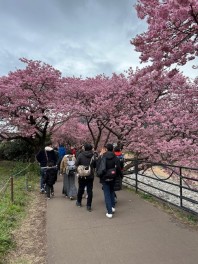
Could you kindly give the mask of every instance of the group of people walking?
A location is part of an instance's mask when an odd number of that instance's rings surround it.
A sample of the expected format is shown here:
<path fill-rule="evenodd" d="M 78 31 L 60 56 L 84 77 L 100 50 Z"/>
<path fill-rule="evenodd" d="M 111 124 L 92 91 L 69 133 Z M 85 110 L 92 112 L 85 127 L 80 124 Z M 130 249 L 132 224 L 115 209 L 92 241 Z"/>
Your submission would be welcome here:
<path fill-rule="evenodd" d="M 75 150 L 75 153 L 70 150 L 64 153 L 62 146 L 60 146 L 58 151 L 59 155 L 59 160 L 51 146 L 46 146 L 44 150 L 39 152 L 36 156 L 37 161 L 40 163 L 41 169 L 41 192 L 46 191 L 48 199 L 55 194 L 53 186 L 57 179 L 57 170 L 63 177 L 63 194 L 71 200 L 76 199 L 76 206 L 81 207 L 82 205 L 82 198 L 86 189 L 87 194 L 86 207 L 89 212 L 92 212 L 93 188 L 93 184 L 95 176 L 99 177 L 100 183 L 101 183 L 107 212 L 105 217 L 112 218 L 115 211 L 115 206 L 117 197 L 115 191 L 121 189 L 123 175 L 124 157 L 122 153 L 118 147 L 113 148 L 113 144 L 106 144 L 99 153 L 93 150 L 92 144 L 85 143 L 77 153 Z M 76 187 L 75 182 L 76 176 L 78 180 L 78 188 Z M 46 186 L 46 190 L 44 189 L 44 185 Z"/>

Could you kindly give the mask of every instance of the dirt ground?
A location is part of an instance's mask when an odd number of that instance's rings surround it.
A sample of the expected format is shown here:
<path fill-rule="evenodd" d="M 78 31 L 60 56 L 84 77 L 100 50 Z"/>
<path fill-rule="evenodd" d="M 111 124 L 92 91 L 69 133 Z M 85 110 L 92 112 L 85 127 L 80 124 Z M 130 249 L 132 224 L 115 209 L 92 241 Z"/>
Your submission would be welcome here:
<path fill-rule="evenodd" d="M 29 206 L 26 218 L 22 222 L 19 228 L 13 232 L 13 236 L 16 243 L 16 249 L 10 252 L 7 257 L 5 261 L 6 264 L 46 264 L 46 223 L 46 198 L 41 194 L 37 193 L 33 193 L 33 200 Z"/>

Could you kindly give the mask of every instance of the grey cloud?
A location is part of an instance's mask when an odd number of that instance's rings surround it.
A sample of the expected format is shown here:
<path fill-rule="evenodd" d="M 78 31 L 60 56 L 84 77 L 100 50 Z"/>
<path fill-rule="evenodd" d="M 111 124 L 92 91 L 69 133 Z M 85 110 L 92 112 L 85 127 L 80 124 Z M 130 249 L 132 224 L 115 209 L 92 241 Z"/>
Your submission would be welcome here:
<path fill-rule="evenodd" d="M 67 74 L 72 74 L 76 72 L 74 65 L 79 60 L 79 65 L 84 65 L 83 70 L 84 74 L 91 74 L 91 69 L 93 69 L 93 74 L 105 73 L 109 74 L 116 69 L 116 61 L 123 60 L 123 54 L 122 50 L 118 51 L 115 45 L 125 42 L 126 47 L 130 45 L 125 30 L 130 26 L 128 17 L 132 9 L 131 5 L 131 1 L 107 0 L 75 0 L 71 1 L 55 0 L 36 0 L 32 1 L 22 0 L 17 0 L 17 3 L 13 0 L 0 1 L 0 21 L 4 21 L 5 27 L 0 29 L 0 33 L 2 37 L 0 41 L 1 46 L 5 47 L 9 55 L 13 59 L 5 62 L 5 56 L 1 53 L 1 73 L 4 74 L 13 68 L 13 62 L 16 66 L 21 65 L 15 58 L 25 57 L 32 59 L 42 60 L 48 63 L 52 63 L 53 66 L 58 65 L 60 70 L 67 64 Z M 113 54 L 113 50 L 117 51 Z M 71 63 L 71 68 L 68 64 Z"/>
<path fill-rule="evenodd" d="M 1 47 L 0 56 L 0 74 L 5 75 L 10 71 L 24 66 L 19 60 L 20 57 L 25 57 L 29 59 L 38 60 L 45 62 L 62 71 L 64 75 L 92 76 L 103 73 L 110 75 L 115 72 L 126 70 L 130 66 L 134 67 L 139 66 L 139 54 L 134 51 L 134 47 L 130 44 L 130 40 L 138 33 L 143 32 L 146 28 L 145 23 L 137 18 L 133 5 L 138 1 L 134 0 L 33 0 L 2 0 L 0 3 L 0 22 L 3 27 L 0 27 L 0 43 Z"/>
<path fill-rule="evenodd" d="M 24 68 L 23 62 L 19 61 L 19 58 L 9 51 L 5 49 L 2 49 L 0 52 L 0 59 L 1 57 L 0 64 L 0 76 L 5 75 L 7 75 L 10 71 L 14 71 L 18 69 L 19 68 Z"/>

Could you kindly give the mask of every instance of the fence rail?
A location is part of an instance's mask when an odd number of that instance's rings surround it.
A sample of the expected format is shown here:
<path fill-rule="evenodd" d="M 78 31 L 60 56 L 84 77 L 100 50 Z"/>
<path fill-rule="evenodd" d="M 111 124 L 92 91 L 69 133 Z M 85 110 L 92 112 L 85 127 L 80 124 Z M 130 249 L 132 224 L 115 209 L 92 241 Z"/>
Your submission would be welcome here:
<path fill-rule="evenodd" d="M 27 166 L 16 173 L 15 173 L 9 177 L 5 183 L 2 184 L 4 185 L 0 187 L 0 200 L 3 199 L 8 188 L 10 189 L 10 199 L 13 204 L 14 201 L 14 182 L 19 174 L 20 176 L 22 172 L 23 174 L 24 172 L 23 176 L 25 180 L 25 189 L 28 190 L 28 170 L 31 164 L 30 162 Z"/>
<path fill-rule="evenodd" d="M 124 171 L 124 175 L 123 184 L 129 187 L 135 188 L 136 192 L 141 191 L 159 199 L 196 215 L 198 215 L 198 168 L 192 168 L 160 163 L 150 162 L 144 160 L 126 159 L 126 170 Z"/>

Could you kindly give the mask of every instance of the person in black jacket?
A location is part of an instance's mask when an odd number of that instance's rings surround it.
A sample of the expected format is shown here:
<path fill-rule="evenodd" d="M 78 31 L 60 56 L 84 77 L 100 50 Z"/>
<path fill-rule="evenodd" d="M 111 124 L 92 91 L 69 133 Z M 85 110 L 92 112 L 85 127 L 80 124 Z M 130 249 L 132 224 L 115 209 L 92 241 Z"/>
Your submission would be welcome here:
<path fill-rule="evenodd" d="M 104 197 L 107 211 L 106 215 L 108 218 L 112 218 L 113 214 L 115 211 L 115 200 L 114 189 L 116 177 L 120 177 L 122 174 L 119 160 L 113 152 L 113 145 L 111 144 L 107 144 L 102 150 L 99 157 L 97 163 L 97 165 L 98 167 L 102 158 L 105 158 L 106 162 L 106 170 L 103 175 L 100 176 L 100 183 L 101 183 L 103 187 L 102 188 L 104 193 Z M 111 171 L 115 170 L 115 177 L 111 179 L 107 179 L 106 175 L 109 173 L 107 172 L 113 170 Z"/>
<path fill-rule="evenodd" d="M 44 174 L 47 168 L 49 162 L 52 162 L 53 164 L 53 166 L 55 166 L 57 162 L 57 156 L 52 146 L 52 145 L 51 141 L 46 144 L 45 148 L 41 149 L 36 155 L 36 159 L 37 161 L 40 165 L 40 189 L 41 193 L 44 193 L 44 185 L 43 180 Z"/>
<path fill-rule="evenodd" d="M 122 189 L 122 181 L 123 177 L 124 163 L 124 155 L 121 151 L 121 148 L 119 146 L 115 146 L 114 149 L 114 153 L 118 158 L 120 161 L 120 165 L 122 173 L 121 175 L 120 173 L 120 177 L 117 177 L 115 181 L 114 191 L 118 191 Z M 115 201 L 117 204 L 117 196 L 115 192 Z"/>
<path fill-rule="evenodd" d="M 43 183 L 46 184 L 46 190 L 47 198 L 50 199 L 50 193 L 53 197 L 54 195 L 54 185 L 57 180 L 57 166 L 54 166 L 53 162 L 49 162 L 48 165 L 48 166 L 44 173 L 43 179 Z"/>
<path fill-rule="evenodd" d="M 78 176 L 78 189 L 76 205 L 79 207 L 83 206 L 82 205 L 82 197 L 86 186 L 86 188 L 88 197 L 87 198 L 87 209 L 90 213 L 92 209 L 91 206 L 92 204 L 93 190 L 94 172 L 95 160 L 93 157 L 94 153 L 92 150 L 93 148 L 91 144 L 85 144 L 84 147 L 84 151 L 79 154 L 77 158 L 76 164 L 77 168 L 79 165 L 83 165 L 88 167 L 91 166 L 91 172 L 89 176 L 84 177 Z M 77 170 L 78 172 L 78 167 Z"/>

